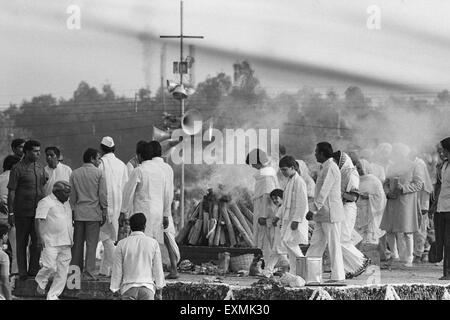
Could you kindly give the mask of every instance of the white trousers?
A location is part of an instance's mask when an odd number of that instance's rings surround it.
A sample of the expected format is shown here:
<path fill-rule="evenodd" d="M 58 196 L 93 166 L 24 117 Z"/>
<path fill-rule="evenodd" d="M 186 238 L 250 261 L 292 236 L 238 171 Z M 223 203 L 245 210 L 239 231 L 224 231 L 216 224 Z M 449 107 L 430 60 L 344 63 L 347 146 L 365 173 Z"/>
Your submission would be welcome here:
<path fill-rule="evenodd" d="M 356 248 L 352 239 L 354 232 L 354 228 L 356 220 L 357 212 L 357 208 L 355 203 L 348 203 L 344 205 L 345 220 L 341 224 L 341 242 L 343 258 L 344 265 L 344 269 L 346 273 L 354 273 L 363 266 L 365 258 L 363 254 Z"/>
<path fill-rule="evenodd" d="M 426 245 L 427 243 L 428 228 L 429 224 L 429 219 L 428 214 L 425 214 L 420 216 L 420 222 L 419 229 L 416 233 L 415 231 L 413 238 L 414 238 L 414 255 L 420 258 L 421 258 L 424 253 L 424 252 L 429 250 Z"/>
<path fill-rule="evenodd" d="M 345 280 L 345 274 L 343 261 L 342 248 L 340 241 L 340 223 L 315 222 L 315 227 L 311 238 L 310 245 L 306 255 L 308 257 L 318 257 L 322 258 L 327 244 L 330 255 L 331 271 L 331 280 Z"/>
<path fill-rule="evenodd" d="M 109 276 L 111 275 L 115 248 L 114 243 L 111 239 L 107 239 L 102 241 L 102 242 L 104 249 L 99 273 L 103 275 Z"/>
<path fill-rule="evenodd" d="M 413 250 L 414 244 L 413 233 L 388 233 L 386 238 L 391 252 L 398 252 L 401 261 L 407 263 L 412 263 L 413 259 Z"/>
<path fill-rule="evenodd" d="M 45 289 L 49 279 L 53 274 L 53 281 L 51 286 L 47 295 L 47 300 L 52 300 L 57 299 L 64 289 L 67 281 L 68 271 L 71 258 L 71 246 L 58 246 L 56 247 L 44 247 L 44 248 L 41 254 L 40 262 L 42 266 L 35 278 L 36 281 L 40 288 Z"/>

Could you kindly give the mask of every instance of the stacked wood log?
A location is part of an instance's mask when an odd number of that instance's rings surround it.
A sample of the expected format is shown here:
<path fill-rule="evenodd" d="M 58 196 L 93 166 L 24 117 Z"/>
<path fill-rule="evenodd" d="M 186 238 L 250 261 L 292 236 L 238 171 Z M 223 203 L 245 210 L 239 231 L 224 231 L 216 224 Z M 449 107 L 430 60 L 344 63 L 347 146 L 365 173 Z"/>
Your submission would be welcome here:
<path fill-rule="evenodd" d="M 188 214 L 187 222 L 177 235 L 176 240 L 179 245 L 235 247 L 254 247 L 253 236 L 253 212 L 248 208 L 244 202 L 236 202 L 228 196 L 218 196 L 210 189 L 207 195 L 195 206 L 191 210 Z"/>

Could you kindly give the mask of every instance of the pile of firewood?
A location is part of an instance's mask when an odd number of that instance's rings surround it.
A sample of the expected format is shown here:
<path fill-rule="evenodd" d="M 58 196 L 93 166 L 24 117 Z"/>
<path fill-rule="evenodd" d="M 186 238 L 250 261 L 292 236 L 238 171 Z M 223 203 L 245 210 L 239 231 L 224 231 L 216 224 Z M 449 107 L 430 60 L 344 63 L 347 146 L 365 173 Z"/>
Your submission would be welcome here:
<path fill-rule="evenodd" d="M 188 220 L 186 224 L 177 235 L 176 240 L 179 245 L 208 246 L 235 247 L 254 247 L 253 236 L 253 213 L 246 205 L 243 201 L 233 202 L 231 197 L 226 195 L 218 197 L 210 189 L 209 192 L 191 211 L 188 215 Z"/>

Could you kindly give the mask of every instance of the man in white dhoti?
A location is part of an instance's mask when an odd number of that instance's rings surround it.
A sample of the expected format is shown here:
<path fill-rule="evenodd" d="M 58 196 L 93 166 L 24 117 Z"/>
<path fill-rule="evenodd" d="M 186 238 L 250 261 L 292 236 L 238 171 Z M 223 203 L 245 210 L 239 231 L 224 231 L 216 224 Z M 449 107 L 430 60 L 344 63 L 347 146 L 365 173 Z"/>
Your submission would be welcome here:
<path fill-rule="evenodd" d="M 261 249 L 263 254 L 263 259 L 267 262 L 270 256 L 274 238 L 274 228 L 272 221 L 275 216 L 275 208 L 270 198 L 270 192 L 278 187 L 276 172 L 270 165 L 270 163 L 265 152 L 259 149 L 254 149 L 246 156 L 246 164 L 249 165 L 258 170 L 258 173 L 254 175 L 255 181 L 255 191 L 253 201 L 254 205 L 253 238 L 255 246 Z"/>
<path fill-rule="evenodd" d="M 164 233 L 164 242 L 170 261 L 170 272 L 166 279 L 177 279 L 178 277 L 177 265 L 180 259 L 180 252 L 175 240 L 175 231 L 171 209 L 174 195 L 174 177 L 173 170 L 169 164 L 165 163 L 162 157 L 162 151 L 161 144 L 156 141 L 149 142 L 152 152 L 152 162 L 155 162 L 159 166 L 166 176 L 166 185 L 168 197 L 164 199 L 165 201 L 164 210 L 165 210 L 163 219 Z M 164 258 L 166 251 L 161 250 Z"/>
<path fill-rule="evenodd" d="M 334 158 L 337 163 L 341 173 L 341 192 L 345 218 L 341 224 L 341 241 L 344 264 L 344 268 L 346 273 L 346 278 L 350 278 L 357 277 L 365 271 L 370 262 L 370 260 L 354 246 L 362 240 L 362 237 L 354 230 L 357 214 L 357 208 L 356 201 L 358 197 L 359 179 L 359 175 L 350 158 L 345 152 L 338 151 L 334 154 Z"/>
<path fill-rule="evenodd" d="M 318 162 L 322 164 L 321 169 L 317 177 L 314 203 L 307 215 L 308 219 L 314 218 L 315 226 L 308 250 L 306 256 L 322 258 L 327 244 L 330 253 L 331 275 L 331 282 L 343 282 L 345 279 L 345 275 L 340 237 L 340 223 L 345 220 L 345 216 L 341 196 L 341 174 L 337 165 L 332 157 L 333 151 L 332 146 L 327 142 L 322 142 L 317 144 L 315 155 Z"/>
<path fill-rule="evenodd" d="M 418 157 L 417 150 L 411 150 L 409 157 L 416 165 L 415 169 L 423 182 L 424 182 L 422 190 L 419 191 L 418 196 L 419 205 L 420 211 L 418 215 L 419 221 L 419 230 L 413 234 L 414 242 L 414 263 L 428 262 L 428 254 L 430 245 L 427 241 L 429 218 L 428 216 L 430 204 L 430 197 L 434 189 L 428 169 L 427 165 L 424 160 Z"/>
<path fill-rule="evenodd" d="M 419 230 L 418 219 L 419 210 L 418 199 L 418 193 L 423 187 L 423 181 L 421 180 L 420 173 L 415 169 L 416 164 L 407 158 L 410 151 L 409 147 L 403 144 L 399 143 L 393 146 L 393 162 L 388 168 L 384 185 L 385 191 L 387 195 L 387 203 L 380 227 L 387 232 L 387 240 L 390 250 L 396 253 L 398 248 L 399 258 L 403 262 L 405 267 L 412 267 L 413 259 L 413 234 Z"/>
<path fill-rule="evenodd" d="M 41 268 L 35 278 L 38 285 L 37 290 L 39 294 L 44 295 L 46 286 L 50 276 L 54 275 L 52 284 L 47 295 L 47 300 L 58 300 L 59 295 L 63 292 L 66 284 L 69 266 L 71 259 L 71 249 L 73 242 L 72 211 L 68 200 L 71 188 L 69 183 L 65 181 L 58 181 L 54 183 L 52 194 L 42 199 L 38 204 L 36 211 L 36 226 L 38 238 L 38 245 L 43 248 L 41 256 Z"/>
<path fill-rule="evenodd" d="M 152 150 L 150 144 L 146 143 L 142 148 L 138 154 L 140 165 L 134 169 L 124 189 L 121 213 L 126 220 L 135 213 L 144 213 L 147 220 L 145 234 L 157 240 L 160 245 L 164 245 L 164 232 L 163 221 L 164 213 L 168 212 L 166 207 L 169 203 L 170 196 L 166 181 L 166 176 L 160 166 L 155 161 L 151 161 L 152 157 Z"/>
<path fill-rule="evenodd" d="M 145 144 L 147 142 L 143 140 L 141 140 L 137 143 L 136 148 L 136 153 L 126 164 L 128 172 L 128 176 L 131 176 L 132 171 L 140 164 L 137 156 L 139 148 Z"/>
<path fill-rule="evenodd" d="M 45 190 L 45 196 L 49 196 L 52 192 L 53 186 L 56 181 L 65 181 L 69 182 L 70 176 L 72 173 L 72 169 L 68 166 L 62 163 L 60 163 L 59 158 L 61 154 L 59 148 L 52 146 L 45 148 L 46 161 L 48 165 L 44 169 L 48 175 L 49 178 L 44 186 Z"/>
<path fill-rule="evenodd" d="M 280 235 L 281 241 L 288 253 L 290 269 L 290 273 L 296 274 L 296 264 L 297 258 L 304 256 L 300 248 L 300 244 L 308 245 L 308 222 L 305 217 L 308 211 L 308 200 L 306 183 L 296 170 L 296 162 L 294 158 L 290 156 L 286 156 L 280 160 L 279 165 L 281 171 L 288 180 L 284 192 L 282 211 L 278 211 L 275 220 L 281 220 L 282 226 Z"/>
<path fill-rule="evenodd" d="M 125 185 L 128 180 L 128 171 L 126 165 L 114 155 L 115 147 L 113 139 L 107 136 L 102 139 L 100 146 L 102 154 L 101 162 L 99 168 L 103 171 L 106 183 L 107 193 L 108 209 L 106 222 L 100 229 L 99 241 L 102 241 L 104 249 L 99 275 L 109 277 L 111 273 L 115 245 L 113 244 L 117 241 L 118 235 L 120 210 L 122 206 L 122 196 Z"/>

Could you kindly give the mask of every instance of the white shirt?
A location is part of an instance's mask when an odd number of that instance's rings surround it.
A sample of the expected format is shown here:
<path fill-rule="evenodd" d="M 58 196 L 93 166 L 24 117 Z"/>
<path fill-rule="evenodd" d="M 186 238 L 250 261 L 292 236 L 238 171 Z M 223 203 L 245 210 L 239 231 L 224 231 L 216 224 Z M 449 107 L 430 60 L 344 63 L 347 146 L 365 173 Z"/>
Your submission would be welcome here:
<path fill-rule="evenodd" d="M 122 208 L 121 212 L 125 213 L 127 218 L 135 213 L 140 212 L 145 214 L 147 219 L 145 234 L 154 238 L 160 243 L 164 243 L 163 232 L 163 215 L 167 210 L 165 206 L 170 198 L 166 184 L 166 176 L 160 165 L 151 160 L 146 160 L 141 165 L 134 169 L 127 184 L 126 184 L 123 196 Z"/>
<path fill-rule="evenodd" d="M 52 194 L 52 189 L 55 182 L 60 181 L 64 181 L 69 182 L 72 171 L 72 169 L 68 166 L 64 164 L 60 163 L 58 163 L 55 169 L 51 168 L 47 165 L 44 169 L 48 175 L 49 178 L 47 182 L 44 187 L 45 189 L 45 195 L 47 196 L 51 194 Z"/>
<path fill-rule="evenodd" d="M 442 180 L 441 188 L 438 200 L 437 208 L 437 212 L 450 212 L 450 169 L 449 162 L 445 161 L 442 167 L 441 172 L 441 182 Z"/>
<path fill-rule="evenodd" d="M 0 201 L 7 202 L 8 190 L 7 186 L 9 181 L 10 170 L 7 170 L 0 174 Z"/>
<path fill-rule="evenodd" d="M 316 213 L 314 220 L 321 222 L 339 222 L 344 220 L 344 212 L 341 195 L 341 174 L 339 168 L 332 158 L 330 158 L 322 164 L 322 167 L 318 175 L 315 191 L 314 208 L 310 210 Z"/>
<path fill-rule="evenodd" d="M 118 231 L 118 219 L 121 211 L 123 196 L 125 185 L 128 180 L 128 171 L 126 165 L 112 153 L 107 153 L 101 159 L 102 161 L 99 168 L 103 171 L 106 183 L 107 191 L 107 198 L 108 206 L 107 210 L 108 214 L 108 221 L 101 229 L 102 233 L 101 238 L 107 237 L 116 242 Z"/>
<path fill-rule="evenodd" d="M 129 237 L 119 241 L 115 250 L 115 254 L 113 264 L 110 290 L 116 293 L 120 288 L 121 295 L 133 287 L 139 287 L 144 286 L 155 292 L 155 288 L 160 289 L 165 286 L 165 282 L 160 250 L 158 242 L 150 237 L 146 236 L 143 232 L 132 232 Z"/>
<path fill-rule="evenodd" d="M 51 247 L 58 246 L 71 246 L 73 242 L 72 211 L 68 200 L 64 204 L 59 201 L 53 193 L 39 201 L 36 211 L 35 219 L 41 219 L 45 220 L 43 233 L 44 237 L 43 238 L 45 246 Z"/>
<path fill-rule="evenodd" d="M 166 177 L 165 193 L 167 196 L 164 200 L 164 214 L 163 212 L 164 217 L 168 217 L 171 216 L 171 205 L 173 201 L 174 193 L 174 175 L 173 170 L 170 165 L 164 162 L 163 158 L 159 157 L 154 157 L 151 161 L 157 164 L 163 171 Z"/>

